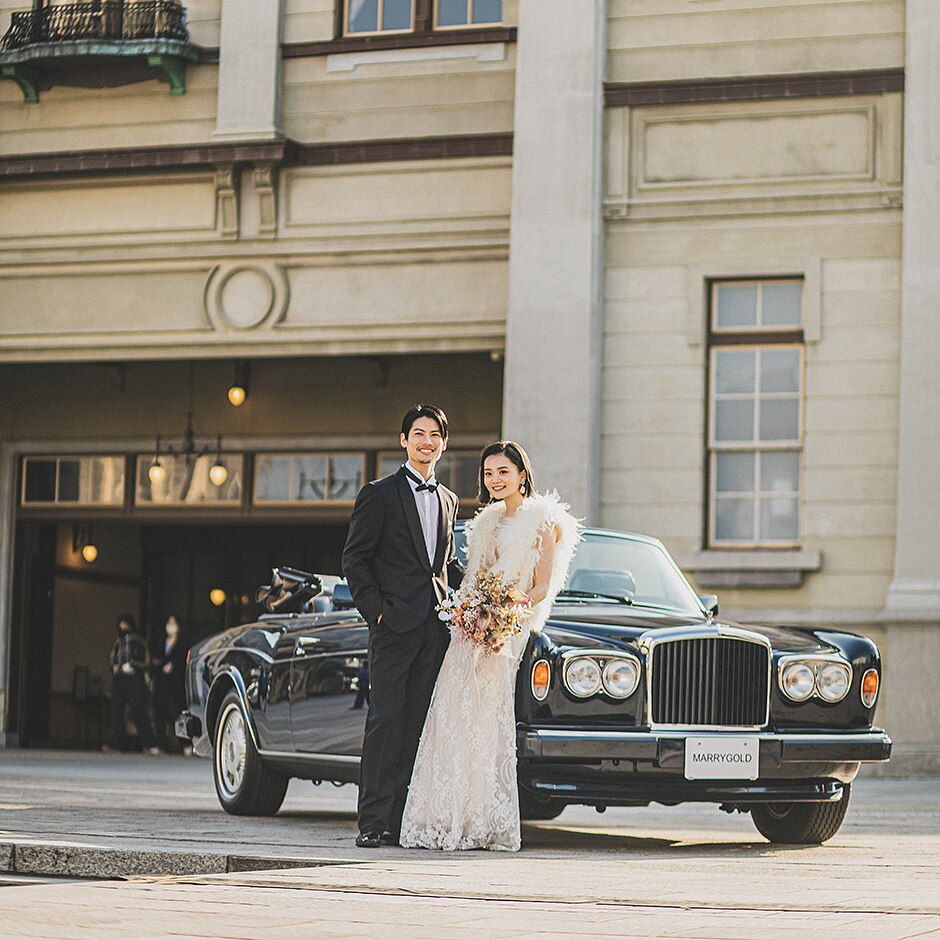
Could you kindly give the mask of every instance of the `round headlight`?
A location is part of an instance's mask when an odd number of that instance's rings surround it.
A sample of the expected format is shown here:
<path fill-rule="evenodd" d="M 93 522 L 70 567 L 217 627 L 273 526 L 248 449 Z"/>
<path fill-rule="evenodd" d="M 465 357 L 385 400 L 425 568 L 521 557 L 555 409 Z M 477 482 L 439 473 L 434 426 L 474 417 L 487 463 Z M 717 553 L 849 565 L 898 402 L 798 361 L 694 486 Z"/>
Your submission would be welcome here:
<path fill-rule="evenodd" d="M 786 695 L 795 701 L 804 701 L 812 695 L 815 687 L 815 675 L 813 671 L 805 662 L 792 662 L 784 667 L 781 678 L 781 685 Z"/>
<path fill-rule="evenodd" d="M 816 674 L 816 686 L 818 694 L 825 700 L 829 702 L 836 702 L 844 698 L 848 691 L 851 680 L 851 670 L 847 665 L 839 663 L 829 663 L 821 667 Z"/>
<path fill-rule="evenodd" d="M 564 678 L 566 687 L 576 696 L 586 698 L 598 692 L 601 687 L 602 681 L 601 669 L 595 660 L 585 657 L 579 657 L 568 662 L 565 669 Z"/>
<path fill-rule="evenodd" d="M 620 659 L 613 659 L 606 664 L 603 670 L 603 686 L 606 692 L 616 698 L 626 698 L 633 694 L 637 687 L 639 680 L 639 671 L 636 663 L 632 660 Z"/>

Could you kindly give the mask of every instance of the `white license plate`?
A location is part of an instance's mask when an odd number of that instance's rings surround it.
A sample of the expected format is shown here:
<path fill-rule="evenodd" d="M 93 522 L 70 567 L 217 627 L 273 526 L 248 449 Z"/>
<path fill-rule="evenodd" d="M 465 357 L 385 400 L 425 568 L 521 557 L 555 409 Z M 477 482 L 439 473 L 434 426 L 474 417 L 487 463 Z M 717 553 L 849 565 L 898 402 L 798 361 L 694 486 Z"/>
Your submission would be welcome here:
<path fill-rule="evenodd" d="M 737 737 L 688 737 L 685 741 L 685 777 L 690 780 L 699 779 L 757 779 L 759 775 L 759 740 L 755 738 Z"/>

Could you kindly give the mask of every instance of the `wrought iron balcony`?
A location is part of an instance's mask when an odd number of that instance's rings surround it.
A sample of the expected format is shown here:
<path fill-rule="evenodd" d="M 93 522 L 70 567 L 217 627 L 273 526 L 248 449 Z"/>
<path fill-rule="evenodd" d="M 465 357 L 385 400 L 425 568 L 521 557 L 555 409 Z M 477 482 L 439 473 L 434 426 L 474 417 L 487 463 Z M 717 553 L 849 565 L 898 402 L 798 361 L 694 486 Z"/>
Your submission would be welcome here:
<path fill-rule="evenodd" d="M 189 42 L 185 8 L 175 0 L 86 0 L 13 12 L 9 28 L 0 41 L 0 68 L 3 76 L 18 81 L 27 103 L 36 103 L 40 90 L 56 85 L 101 86 L 121 84 L 153 78 L 153 68 L 170 84 L 171 94 L 185 94 L 185 63 L 199 59 L 200 49 Z"/>

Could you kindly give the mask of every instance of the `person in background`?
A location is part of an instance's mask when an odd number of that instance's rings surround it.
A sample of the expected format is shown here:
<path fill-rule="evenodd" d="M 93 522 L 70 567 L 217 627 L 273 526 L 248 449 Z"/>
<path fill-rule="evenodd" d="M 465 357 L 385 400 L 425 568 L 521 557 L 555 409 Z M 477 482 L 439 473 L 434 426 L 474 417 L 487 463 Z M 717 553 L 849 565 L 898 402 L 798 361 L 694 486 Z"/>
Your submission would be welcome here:
<path fill-rule="evenodd" d="M 147 711 L 147 696 L 144 672 L 148 658 L 145 641 L 135 632 L 135 618 L 130 614 L 121 614 L 116 622 L 117 638 L 111 650 L 112 686 L 107 738 L 102 751 L 120 750 L 125 729 L 125 708 L 129 707 L 132 720 L 136 726 L 141 745 L 149 753 L 155 755 L 161 753 L 154 740 Z"/>
<path fill-rule="evenodd" d="M 172 730 L 176 718 L 185 708 L 185 671 L 186 645 L 181 641 L 179 622 L 172 613 L 167 619 L 165 626 L 165 634 L 160 649 L 156 650 L 152 662 L 153 710 L 157 746 L 163 750 L 169 750 L 167 725 Z"/>
<path fill-rule="evenodd" d="M 357 688 L 354 703 L 349 710 L 362 710 L 364 705 L 369 703 L 369 673 L 368 660 L 364 657 L 360 663 L 357 673 Z"/>

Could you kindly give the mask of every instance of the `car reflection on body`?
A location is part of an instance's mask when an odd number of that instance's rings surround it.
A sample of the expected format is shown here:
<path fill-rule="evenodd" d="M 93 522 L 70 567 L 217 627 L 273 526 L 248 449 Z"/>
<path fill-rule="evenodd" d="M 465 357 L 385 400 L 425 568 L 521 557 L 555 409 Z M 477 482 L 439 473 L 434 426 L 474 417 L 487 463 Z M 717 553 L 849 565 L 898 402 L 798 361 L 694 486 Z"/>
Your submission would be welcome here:
<path fill-rule="evenodd" d="M 744 626 L 720 620 L 714 595 L 697 596 L 660 541 L 637 535 L 589 528 L 576 553 L 568 579 L 543 632 L 531 638 L 517 675 L 516 705 L 520 802 L 523 819 L 553 819 L 570 803 L 605 807 L 711 801 L 727 811 L 749 812 L 759 831 L 772 842 L 817 844 L 833 837 L 844 819 L 852 782 L 862 763 L 889 759 L 890 737 L 872 725 L 882 670 L 878 651 L 872 640 L 848 633 L 807 628 Z M 356 783 L 365 712 L 351 709 L 352 690 L 368 645 L 368 627 L 352 606 L 347 587 L 333 577 L 327 591 L 313 598 L 314 613 L 272 613 L 210 638 L 191 649 L 187 672 L 188 709 L 177 722 L 177 733 L 192 739 L 197 755 L 212 756 L 215 784 L 222 807 L 234 814 L 269 815 L 279 810 L 290 777 Z M 300 601 L 321 587 L 308 579 Z M 289 586 L 281 589 L 280 602 L 294 597 Z"/>

